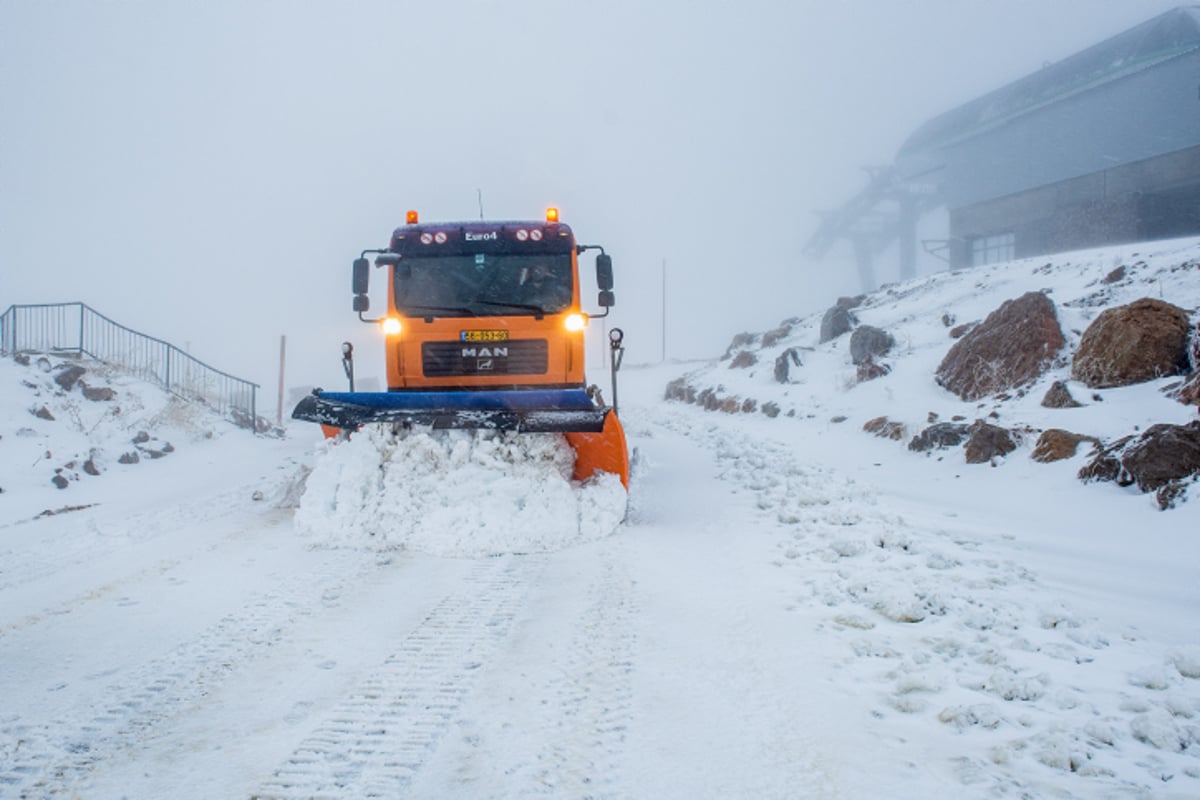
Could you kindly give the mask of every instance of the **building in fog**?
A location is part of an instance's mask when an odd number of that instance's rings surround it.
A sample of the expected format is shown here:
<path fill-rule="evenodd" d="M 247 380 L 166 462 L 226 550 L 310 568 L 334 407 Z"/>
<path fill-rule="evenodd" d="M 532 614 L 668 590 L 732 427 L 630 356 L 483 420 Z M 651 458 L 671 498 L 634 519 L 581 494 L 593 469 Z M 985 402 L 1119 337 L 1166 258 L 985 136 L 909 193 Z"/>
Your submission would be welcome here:
<path fill-rule="evenodd" d="M 852 243 L 865 288 L 875 288 L 873 259 L 897 243 L 901 278 L 914 276 L 918 246 L 943 257 L 955 268 L 1087 247 L 1200 234 L 1200 6 L 1184 6 L 1171 11 L 926 122 L 905 141 L 891 165 L 871 171 L 867 188 L 825 219 L 805 249 L 818 257 L 840 240 Z M 917 227 L 922 215 L 944 206 L 949 219 L 949 240 L 918 242 Z"/>

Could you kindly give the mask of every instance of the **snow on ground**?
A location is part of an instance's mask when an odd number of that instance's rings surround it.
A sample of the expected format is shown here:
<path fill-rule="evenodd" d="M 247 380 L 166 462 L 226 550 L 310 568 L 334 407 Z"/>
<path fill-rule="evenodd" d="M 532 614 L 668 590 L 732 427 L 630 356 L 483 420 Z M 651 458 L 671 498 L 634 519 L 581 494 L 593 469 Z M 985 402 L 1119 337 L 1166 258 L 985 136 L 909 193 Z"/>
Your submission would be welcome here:
<path fill-rule="evenodd" d="M 110 374 L 120 412 L 55 388 L 51 373 L 0 361 L 0 785 L 0 797 L 336 797 L 1189 798 L 1200 796 L 1200 542 L 1200 497 L 1161 513 L 1148 496 L 1110 484 L 1082 485 L 1074 477 L 1082 459 L 1044 466 L 1028 459 L 1031 442 L 994 465 L 967 466 L 954 450 L 927 456 L 861 432 L 861 422 L 883 413 L 917 427 L 928 417 L 1000 415 L 1001 424 L 1042 427 L 1055 420 L 1107 437 L 1153 422 L 1195 419 L 1195 411 L 1162 397 L 1162 382 L 1093 394 L 1071 386 L 1084 409 L 1041 409 L 1042 384 L 1012 400 L 965 404 L 933 385 L 932 372 L 949 343 L 941 315 L 973 320 L 1026 289 L 1051 288 L 1073 343 L 1100 305 L 1155 292 L 1195 310 L 1195 241 L 1079 254 L 925 278 L 868 298 L 859 319 L 901 333 L 891 375 L 856 387 L 842 341 L 817 346 L 813 319 L 798 321 L 789 343 L 809 348 L 798 384 L 773 386 L 767 361 L 750 373 L 724 363 L 625 368 L 621 412 L 636 457 L 626 518 L 618 527 L 609 489 L 569 485 L 557 441 L 372 433 L 331 448 L 314 428 L 294 426 L 283 441 L 254 436 L 168 401 L 154 388 Z M 684 372 L 785 408 L 782 417 L 715 413 L 661 400 L 666 382 Z M 116 464 L 140 432 L 174 447 L 166 457 Z M 106 468 L 54 488 L 51 476 L 93 453 Z M 1119 263 L 1129 266 L 1128 285 L 1095 282 Z M 45 404 L 55 421 L 33 416 Z"/>

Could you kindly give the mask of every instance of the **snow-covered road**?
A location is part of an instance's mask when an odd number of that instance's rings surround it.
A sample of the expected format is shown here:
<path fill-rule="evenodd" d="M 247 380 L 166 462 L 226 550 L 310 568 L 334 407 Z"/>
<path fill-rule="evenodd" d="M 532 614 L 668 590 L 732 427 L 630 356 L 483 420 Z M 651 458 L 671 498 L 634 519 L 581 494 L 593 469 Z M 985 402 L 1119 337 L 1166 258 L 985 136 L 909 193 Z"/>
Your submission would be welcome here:
<path fill-rule="evenodd" d="M 0 797 L 173 798 L 448 797 L 778 798 L 1081 797 L 1195 797 L 1200 790 L 1195 715 L 1200 712 L 1195 625 L 1177 620 L 1139 630 L 1089 603 L 1121 577 L 1121 564 L 1104 558 L 1104 572 L 1074 581 L 1057 568 L 1088 548 L 1076 532 L 1051 547 L 1022 510 L 981 505 L 966 475 L 957 498 L 935 504 L 936 465 L 865 436 L 854 466 L 834 467 L 838 445 L 795 423 L 738 419 L 658 402 L 662 374 L 633 372 L 625 420 L 637 457 L 628 518 L 612 535 L 560 548 L 455 558 L 339 540 L 324 547 L 296 528 L 289 499 L 314 447 L 302 439 L 185 449 L 129 491 L 78 511 L 0 526 Z M 1156 610 L 1197 600 L 1186 579 L 1169 577 L 1145 605 Z"/>

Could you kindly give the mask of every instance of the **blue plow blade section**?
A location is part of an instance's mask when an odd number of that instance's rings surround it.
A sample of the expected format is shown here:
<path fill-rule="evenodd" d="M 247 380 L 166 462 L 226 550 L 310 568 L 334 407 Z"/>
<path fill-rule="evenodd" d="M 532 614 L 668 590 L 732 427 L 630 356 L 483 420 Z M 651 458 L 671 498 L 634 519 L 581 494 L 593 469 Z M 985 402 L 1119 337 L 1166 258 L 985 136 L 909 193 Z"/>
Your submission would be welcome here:
<path fill-rule="evenodd" d="M 602 431 L 610 407 L 597 406 L 583 389 L 525 390 L 414 392 L 323 392 L 319 390 L 301 400 L 292 413 L 292 418 L 345 429 L 353 429 L 368 423 L 399 423 L 406 426 L 429 426 L 435 429 L 488 429 L 524 432 L 573 432 L 594 433 Z"/>

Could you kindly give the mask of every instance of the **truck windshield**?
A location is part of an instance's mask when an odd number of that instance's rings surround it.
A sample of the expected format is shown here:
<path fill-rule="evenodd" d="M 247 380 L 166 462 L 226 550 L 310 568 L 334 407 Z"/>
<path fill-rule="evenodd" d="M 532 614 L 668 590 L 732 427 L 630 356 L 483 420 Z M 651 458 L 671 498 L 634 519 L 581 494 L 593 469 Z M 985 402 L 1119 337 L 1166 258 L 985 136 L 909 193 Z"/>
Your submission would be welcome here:
<path fill-rule="evenodd" d="M 556 313 L 566 310 L 571 304 L 573 292 L 570 254 L 469 254 L 431 257 L 406 257 L 395 268 L 395 305 L 409 316 L 436 316 L 440 317 L 530 315 Z"/>

